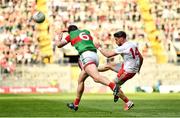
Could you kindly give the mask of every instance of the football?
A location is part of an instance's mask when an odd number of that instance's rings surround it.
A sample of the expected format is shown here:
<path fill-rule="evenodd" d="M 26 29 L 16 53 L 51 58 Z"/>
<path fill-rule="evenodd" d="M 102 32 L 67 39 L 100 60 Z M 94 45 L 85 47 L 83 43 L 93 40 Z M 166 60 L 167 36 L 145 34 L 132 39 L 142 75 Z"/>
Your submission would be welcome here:
<path fill-rule="evenodd" d="M 33 18 L 33 20 L 37 23 L 43 23 L 45 19 L 45 14 L 43 12 L 39 11 L 37 12 L 35 12 L 32 18 Z"/>

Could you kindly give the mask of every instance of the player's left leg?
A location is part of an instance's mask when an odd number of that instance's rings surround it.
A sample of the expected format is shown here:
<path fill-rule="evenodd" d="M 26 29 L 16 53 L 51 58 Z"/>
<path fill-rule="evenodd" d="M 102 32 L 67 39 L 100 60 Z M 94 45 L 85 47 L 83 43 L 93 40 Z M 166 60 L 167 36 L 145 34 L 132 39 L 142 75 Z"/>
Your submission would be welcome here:
<path fill-rule="evenodd" d="M 89 76 L 87 74 L 83 69 L 79 76 L 78 82 L 77 93 L 76 100 L 74 102 L 75 105 L 78 106 L 81 99 L 82 95 L 84 91 L 84 82 L 87 77 Z"/>
<path fill-rule="evenodd" d="M 77 91 L 76 98 L 73 103 L 68 103 L 67 106 L 71 109 L 77 111 L 78 110 L 78 106 L 80 102 L 82 95 L 84 91 L 84 82 L 85 80 L 88 76 L 84 70 L 82 70 L 79 76 L 78 83 Z"/>
<path fill-rule="evenodd" d="M 127 80 L 131 79 L 136 73 L 128 73 L 123 70 L 123 68 L 118 72 L 117 79 L 116 77 L 115 82 L 119 84 L 120 85 L 124 84 Z M 120 98 L 125 102 L 125 105 L 124 110 L 128 110 L 134 106 L 134 103 L 127 98 L 129 97 L 125 96 L 125 95 L 121 89 L 120 87 L 119 91 L 119 95 L 114 97 L 114 102 L 117 102 L 119 97 Z"/>

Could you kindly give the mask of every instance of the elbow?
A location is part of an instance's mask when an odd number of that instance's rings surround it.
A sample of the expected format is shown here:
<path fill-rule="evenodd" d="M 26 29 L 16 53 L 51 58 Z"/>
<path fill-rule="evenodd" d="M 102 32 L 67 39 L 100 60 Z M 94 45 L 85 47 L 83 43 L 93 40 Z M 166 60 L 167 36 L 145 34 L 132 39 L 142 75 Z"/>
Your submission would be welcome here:
<path fill-rule="evenodd" d="M 117 54 L 112 53 L 108 53 L 107 56 L 109 58 L 115 56 Z"/>
<path fill-rule="evenodd" d="M 110 58 L 111 56 L 112 55 L 104 54 L 105 57 Z"/>
<path fill-rule="evenodd" d="M 61 48 L 61 46 L 56 46 L 59 48 Z"/>
<path fill-rule="evenodd" d="M 56 46 L 59 48 L 64 47 L 61 45 Z"/>
<path fill-rule="evenodd" d="M 141 64 L 142 62 L 143 64 L 143 59 L 144 61 L 143 57 L 140 57 Z"/>
<path fill-rule="evenodd" d="M 110 55 L 105 56 L 108 58 L 113 57 Z"/>
<path fill-rule="evenodd" d="M 142 56 L 141 59 L 143 63 L 144 58 Z"/>
<path fill-rule="evenodd" d="M 105 57 L 109 58 L 114 56 L 116 54 L 106 51 L 102 52 L 101 52 Z"/>
<path fill-rule="evenodd" d="M 144 59 L 142 55 L 140 53 L 140 57 L 139 55 L 141 61 L 145 60 Z"/>

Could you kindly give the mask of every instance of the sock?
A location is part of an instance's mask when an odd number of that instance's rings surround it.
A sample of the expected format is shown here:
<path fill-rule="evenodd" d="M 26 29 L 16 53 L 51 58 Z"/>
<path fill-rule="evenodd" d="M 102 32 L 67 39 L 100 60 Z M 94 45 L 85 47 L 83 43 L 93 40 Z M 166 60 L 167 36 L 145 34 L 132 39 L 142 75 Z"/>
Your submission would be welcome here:
<path fill-rule="evenodd" d="M 126 97 L 126 98 L 122 100 L 126 103 L 130 100 Z"/>
<path fill-rule="evenodd" d="M 77 106 L 79 105 L 80 99 L 78 98 L 77 97 L 74 101 L 74 105 Z"/>
<path fill-rule="evenodd" d="M 108 86 L 112 89 L 110 90 L 114 90 L 115 86 L 115 83 L 111 82 L 110 82 Z"/>

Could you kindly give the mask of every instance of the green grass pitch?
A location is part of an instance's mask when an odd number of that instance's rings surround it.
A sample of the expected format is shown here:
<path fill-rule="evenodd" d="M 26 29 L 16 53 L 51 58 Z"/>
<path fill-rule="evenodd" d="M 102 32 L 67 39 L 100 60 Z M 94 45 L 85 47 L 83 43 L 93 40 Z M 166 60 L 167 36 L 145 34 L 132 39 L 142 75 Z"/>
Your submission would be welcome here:
<path fill-rule="evenodd" d="M 134 101 L 135 105 L 131 110 L 127 111 L 123 111 L 123 103 L 120 99 L 117 104 L 113 102 L 113 96 L 110 94 L 84 94 L 82 98 L 81 102 L 79 106 L 79 110 L 76 112 L 70 110 L 66 107 L 66 103 L 72 102 L 75 97 L 75 93 L 64 94 L 9 94 L 5 95 L 0 93 L 0 117 L 180 117 L 180 93 L 162 94 L 155 93 L 151 94 L 142 93 L 128 94 L 126 95 Z"/>

